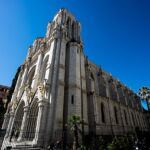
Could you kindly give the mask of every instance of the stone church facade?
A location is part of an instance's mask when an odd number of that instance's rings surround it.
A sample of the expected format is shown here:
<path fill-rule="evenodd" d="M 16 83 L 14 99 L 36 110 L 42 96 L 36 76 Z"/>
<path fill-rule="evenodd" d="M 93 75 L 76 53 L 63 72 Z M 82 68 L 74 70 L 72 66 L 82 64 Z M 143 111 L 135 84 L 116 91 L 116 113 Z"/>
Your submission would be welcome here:
<path fill-rule="evenodd" d="M 51 143 L 61 139 L 65 134 L 68 117 L 75 114 L 79 116 L 83 122 L 81 129 L 84 135 L 120 135 L 128 133 L 132 133 L 136 134 L 136 127 L 141 131 L 149 131 L 149 124 L 145 116 L 142 112 L 142 108 L 140 102 L 139 97 L 110 74 L 106 72 L 88 60 L 83 51 L 83 46 L 80 32 L 81 28 L 80 24 L 71 13 L 64 9 L 61 9 L 54 18 L 52 22 L 48 23 L 46 35 L 44 38 L 37 38 L 29 48 L 27 56 L 22 66 L 12 98 L 11 102 L 5 115 L 5 118 L 2 129 L 7 129 L 2 148 L 3 149 L 11 145 L 15 149 L 20 149 L 24 147 L 28 149 L 32 147 L 46 147 Z"/>

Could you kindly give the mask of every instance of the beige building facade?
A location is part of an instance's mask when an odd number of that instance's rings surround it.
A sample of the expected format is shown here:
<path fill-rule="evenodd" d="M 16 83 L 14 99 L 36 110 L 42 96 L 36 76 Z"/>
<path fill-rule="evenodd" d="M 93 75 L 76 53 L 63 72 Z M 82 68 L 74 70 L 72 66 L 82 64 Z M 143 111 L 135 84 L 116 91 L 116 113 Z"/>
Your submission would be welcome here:
<path fill-rule="evenodd" d="M 105 71 L 88 60 L 83 51 L 83 46 L 80 33 L 81 31 L 81 24 L 76 20 L 72 14 L 65 9 L 61 9 L 54 18 L 52 22 L 48 23 L 46 36 L 42 38 L 37 38 L 29 48 L 27 56 L 22 66 L 12 98 L 10 106 L 5 114 L 5 118 L 2 129 L 7 129 L 2 148 L 2 150 L 10 145 L 14 149 L 24 149 L 22 148 L 30 149 L 34 147 L 46 149 L 47 146 L 51 143 L 61 139 L 67 134 L 66 127 L 68 117 L 75 114 L 79 116 L 83 122 L 81 129 L 84 135 L 120 135 L 128 133 L 132 133 L 136 134 L 136 129 L 142 131 L 148 131 L 149 127 L 148 121 L 142 111 L 139 97 L 110 74 Z"/>

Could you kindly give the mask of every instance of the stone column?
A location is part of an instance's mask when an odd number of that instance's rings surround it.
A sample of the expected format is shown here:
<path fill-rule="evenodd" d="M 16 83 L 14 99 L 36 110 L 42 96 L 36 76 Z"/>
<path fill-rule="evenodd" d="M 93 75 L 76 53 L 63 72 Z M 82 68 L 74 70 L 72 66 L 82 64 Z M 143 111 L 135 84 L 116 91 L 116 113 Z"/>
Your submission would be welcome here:
<path fill-rule="evenodd" d="M 22 141 L 23 139 L 26 128 L 27 122 L 27 117 L 29 108 L 30 107 L 26 106 L 24 108 L 24 113 L 21 127 L 20 134 L 17 140 L 18 141 Z"/>
<path fill-rule="evenodd" d="M 107 98 L 108 112 L 109 120 L 110 126 L 110 130 L 113 137 L 114 137 L 114 133 L 113 124 L 113 120 L 111 110 L 110 96 L 110 92 L 108 82 L 108 78 L 105 76 L 104 78 L 106 82 L 105 87 L 106 85 L 106 92 Z"/>
<path fill-rule="evenodd" d="M 123 95 L 124 95 L 127 109 L 128 113 L 128 118 L 127 116 L 128 122 L 128 124 L 129 128 L 128 126 L 129 129 L 127 130 L 132 131 L 134 130 L 134 125 L 132 124 L 133 122 L 132 118 L 129 107 L 127 98 L 126 93 L 125 89 L 126 90 L 125 88 L 123 91 Z"/>
<path fill-rule="evenodd" d="M 33 142 L 33 144 L 38 145 L 42 145 L 40 144 L 44 141 L 43 137 L 45 124 L 45 120 L 46 120 L 44 116 L 45 108 L 45 107 L 47 103 L 47 101 L 45 100 L 39 100 L 38 103 L 39 110 L 38 113 L 37 121 L 36 124 L 37 122 L 36 126 L 35 135 Z"/>
<path fill-rule="evenodd" d="M 47 69 L 48 75 L 47 73 L 48 77 L 47 84 L 49 84 L 49 91 L 48 95 L 49 107 L 47 113 L 48 113 L 47 116 L 47 121 L 46 134 L 47 140 L 46 138 L 46 143 L 48 144 L 50 143 L 48 143 L 52 136 L 53 133 L 52 124 L 55 123 L 51 121 L 54 121 L 53 112 L 54 107 L 52 99 L 53 95 L 53 88 L 55 84 L 54 79 L 52 78 L 56 77 L 56 73 L 55 75 L 56 70 L 55 63 L 56 59 L 55 57 L 56 55 L 59 56 L 56 54 L 58 50 L 57 48 L 58 44 L 57 45 L 58 41 L 56 37 L 51 37 L 51 41 L 52 39 L 50 46 L 48 54 L 49 53 L 48 65 Z"/>
<path fill-rule="evenodd" d="M 3 122 L 2 129 L 6 130 L 8 126 L 10 117 L 10 114 L 6 112 L 4 116 L 4 121 Z"/>
<path fill-rule="evenodd" d="M 5 138 L 10 137 L 11 137 L 12 127 L 14 119 L 14 115 L 15 113 L 14 112 L 10 112 L 10 117 L 9 122 L 6 133 Z"/>
<path fill-rule="evenodd" d="M 120 100 L 117 88 L 117 84 L 115 82 L 115 90 L 117 95 L 117 99 L 119 108 L 119 115 L 120 113 L 119 118 L 119 124 L 120 122 L 122 127 L 120 129 L 119 127 L 119 132 L 122 131 L 120 132 L 125 133 L 125 129 L 123 120 L 123 116 L 121 106 L 121 100 Z"/>

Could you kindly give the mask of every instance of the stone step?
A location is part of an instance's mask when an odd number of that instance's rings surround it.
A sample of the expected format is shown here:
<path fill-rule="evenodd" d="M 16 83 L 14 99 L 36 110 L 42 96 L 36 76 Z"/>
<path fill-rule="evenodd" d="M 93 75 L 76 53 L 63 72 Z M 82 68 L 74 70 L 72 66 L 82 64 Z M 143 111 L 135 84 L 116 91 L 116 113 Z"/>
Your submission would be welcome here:
<path fill-rule="evenodd" d="M 43 150 L 40 148 L 31 148 L 23 147 L 25 148 L 21 147 L 23 148 L 13 148 L 10 150 Z"/>
<path fill-rule="evenodd" d="M 37 148 L 25 147 L 14 147 L 10 150 L 43 150 L 41 148 Z"/>
<path fill-rule="evenodd" d="M 16 145 L 16 147 L 13 147 L 12 150 L 41 150 L 41 148 L 35 147 L 28 145 Z"/>

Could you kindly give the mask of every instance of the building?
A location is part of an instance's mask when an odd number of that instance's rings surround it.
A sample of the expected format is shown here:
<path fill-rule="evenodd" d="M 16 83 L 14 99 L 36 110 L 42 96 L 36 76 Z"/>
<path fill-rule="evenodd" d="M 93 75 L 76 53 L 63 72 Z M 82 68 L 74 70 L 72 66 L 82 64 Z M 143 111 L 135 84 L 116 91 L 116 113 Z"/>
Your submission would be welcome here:
<path fill-rule="evenodd" d="M 105 71 L 88 60 L 83 51 L 83 46 L 80 31 L 81 30 L 80 23 L 76 20 L 72 14 L 65 9 L 61 9 L 54 18 L 52 22 L 48 23 L 46 35 L 44 38 L 37 38 L 29 48 L 27 56 L 21 68 L 14 92 L 11 101 L 11 107 L 10 107 L 3 124 L 3 129 L 7 129 L 2 149 L 11 145 L 15 149 L 29 149 L 33 147 L 42 147 L 46 148 L 50 143 L 60 140 L 68 135 L 68 142 L 72 141 L 69 131 L 66 128 L 68 117 L 75 114 L 79 116 L 84 122 L 81 128 L 82 131 L 85 136 L 92 135 L 120 135 L 128 133 L 136 134 L 136 130 L 143 131 L 148 131 L 149 125 L 145 115 L 143 114 L 139 98 L 136 94 L 117 80 L 110 74 Z"/>
<path fill-rule="evenodd" d="M 1 129 L 3 122 L 5 112 L 7 108 L 7 98 L 9 90 L 9 87 L 8 86 L 0 85 L 0 129 Z"/>

